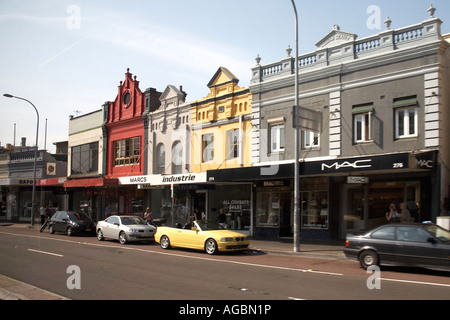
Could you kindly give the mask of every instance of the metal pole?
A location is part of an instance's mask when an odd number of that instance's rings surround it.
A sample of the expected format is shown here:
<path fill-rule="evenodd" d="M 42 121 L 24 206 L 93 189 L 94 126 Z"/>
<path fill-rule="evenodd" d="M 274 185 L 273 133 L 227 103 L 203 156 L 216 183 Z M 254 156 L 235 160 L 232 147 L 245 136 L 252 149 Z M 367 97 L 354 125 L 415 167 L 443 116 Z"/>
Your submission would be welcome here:
<path fill-rule="evenodd" d="M 298 62 L 298 18 L 296 6 L 294 0 L 291 0 L 293 7 L 295 15 L 295 39 L 296 43 L 295 45 L 296 49 L 295 58 L 295 101 L 294 110 L 295 142 L 295 152 L 294 175 L 294 235 L 294 252 L 300 252 L 301 225 L 300 210 L 300 172 L 299 168 L 300 152 L 300 138 L 299 115 L 299 85 Z"/>
<path fill-rule="evenodd" d="M 39 113 L 36 107 L 28 100 L 24 98 L 19 97 L 8 94 L 4 94 L 4 96 L 10 98 L 14 98 L 25 101 L 32 105 L 36 112 L 37 117 L 36 134 L 36 145 L 34 155 L 33 176 L 32 200 L 31 221 L 31 225 L 33 228 L 34 224 L 34 210 L 36 205 L 35 201 L 36 187 L 36 165 L 37 159 L 38 143 L 39 121 Z"/>

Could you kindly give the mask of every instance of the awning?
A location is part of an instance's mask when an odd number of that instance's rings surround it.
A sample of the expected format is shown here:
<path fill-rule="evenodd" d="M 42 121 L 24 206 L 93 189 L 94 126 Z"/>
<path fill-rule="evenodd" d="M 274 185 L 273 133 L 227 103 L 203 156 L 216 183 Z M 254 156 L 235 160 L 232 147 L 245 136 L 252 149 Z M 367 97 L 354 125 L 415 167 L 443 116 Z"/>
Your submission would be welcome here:
<path fill-rule="evenodd" d="M 118 185 L 119 180 L 118 179 L 98 178 L 88 178 L 86 179 L 80 179 L 68 180 L 64 182 L 64 187 L 67 188 L 75 188 L 92 187 L 113 186 Z"/>
<path fill-rule="evenodd" d="M 65 177 L 59 177 L 57 178 L 41 179 L 36 181 L 38 182 L 35 184 L 38 186 L 63 186 L 64 182 L 68 179 Z"/>

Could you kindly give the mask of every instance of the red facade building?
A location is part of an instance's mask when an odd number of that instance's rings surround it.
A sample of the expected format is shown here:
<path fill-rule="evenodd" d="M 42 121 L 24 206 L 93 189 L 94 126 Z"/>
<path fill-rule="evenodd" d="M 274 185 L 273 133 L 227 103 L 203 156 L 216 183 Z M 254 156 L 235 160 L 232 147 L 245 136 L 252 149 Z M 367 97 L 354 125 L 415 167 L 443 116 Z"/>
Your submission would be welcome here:
<path fill-rule="evenodd" d="M 146 148 L 144 146 L 144 128 L 143 115 L 145 112 L 145 94 L 139 89 L 139 81 L 127 70 L 125 77 L 125 81 L 121 81 L 118 90 L 118 94 L 115 100 L 106 104 L 108 110 L 105 110 L 106 119 L 105 124 L 107 136 L 107 159 L 106 178 L 115 178 L 133 175 L 143 175 L 144 154 L 143 153 Z"/>
<path fill-rule="evenodd" d="M 146 174 L 146 154 L 148 142 L 148 113 L 157 109 L 160 105 L 159 97 L 162 94 L 152 87 L 142 92 L 139 87 L 139 81 L 127 70 L 124 81 L 120 81 L 118 88 L 118 93 L 114 101 L 104 103 L 101 110 L 85 116 L 71 119 L 73 131 L 69 138 L 71 161 L 68 180 L 64 184 L 66 191 L 72 194 L 69 210 L 85 210 L 96 220 L 104 219 L 107 214 L 142 214 L 144 202 L 144 193 L 133 185 L 122 185 L 118 182 L 120 177 L 126 177 L 141 176 Z M 78 148 L 82 151 L 77 153 Z"/>

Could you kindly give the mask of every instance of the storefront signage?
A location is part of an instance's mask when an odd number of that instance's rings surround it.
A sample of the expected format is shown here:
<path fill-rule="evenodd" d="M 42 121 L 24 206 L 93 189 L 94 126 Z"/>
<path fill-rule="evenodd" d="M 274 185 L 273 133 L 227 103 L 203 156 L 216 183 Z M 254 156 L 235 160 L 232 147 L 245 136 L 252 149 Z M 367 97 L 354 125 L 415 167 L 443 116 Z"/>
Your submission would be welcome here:
<path fill-rule="evenodd" d="M 206 182 L 206 172 L 199 173 L 176 174 L 172 175 L 164 175 L 160 174 L 156 175 L 134 176 L 130 177 L 119 177 L 119 184 L 126 185 L 134 184 L 141 185 L 145 185 L 156 186 L 161 185 L 182 184 L 199 183 Z"/>
<path fill-rule="evenodd" d="M 390 170 L 407 169 L 411 167 L 408 160 L 409 154 L 407 153 L 402 153 L 398 154 L 393 154 L 369 157 L 351 158 L 302 163 L 301 168 L 301 175 L 334 173 L 357 172 L 380 170 Z"/>
<path fill-rule="evenodd" d="M 347 183 L 350 184 L 367 184 L 369 183 L 369 179 L 370 178 L 366 177 L 348 176 L 347 179 Z"/>
<path fill-rule="evenodd" d="M 432 152 L 415 153 L 411 155 L 410 163 L 413 168 L 429 170 L 434 170 L 436 166 L 436 152 L 434 151 L 430 151 Z"/>
<path fill-rule="evenodd" d="M 326 170 L 327 169 L 333 169 L 337 171 L 341 169 L 342 168 L 351 168 L 355 169 L 370 168 L 372 167 L 372 163 L 371 165 L 372 160 L 370 159 L 366 159 L 368 160 L 360 160 L 349 162 L 350 161 L 339 162 L 335 162 L 330 165 L 326 164 L 327 163 L 322 163 L 322 171 Z"/>

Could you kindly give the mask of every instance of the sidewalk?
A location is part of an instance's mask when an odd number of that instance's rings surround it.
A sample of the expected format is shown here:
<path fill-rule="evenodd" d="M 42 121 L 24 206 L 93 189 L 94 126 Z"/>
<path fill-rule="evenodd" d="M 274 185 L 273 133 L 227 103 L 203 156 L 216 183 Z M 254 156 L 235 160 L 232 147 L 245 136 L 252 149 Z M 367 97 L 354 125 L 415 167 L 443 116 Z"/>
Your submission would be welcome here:
<path fill-rule="evenodd" d="M 332 259 L 337 260 L 346 259 L 343 250 L 345 245 L 344 241 L 324 241 L 316 240 L 318 241 L 311 240 L 300 242 L 300 252 L 294 252 L 294 246 L 293 242 L 271 240 L 273 241 L 265 240 L 256 240 L 250 239 L 250 249 L 260 251 L 267 253 L 290 255 L 312 258 Z"/>

